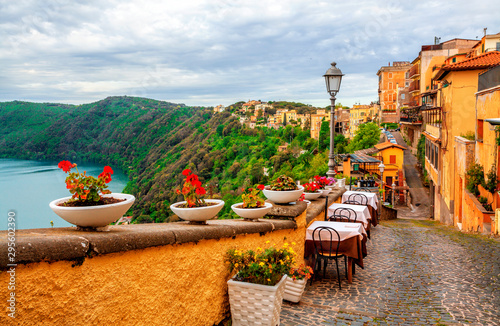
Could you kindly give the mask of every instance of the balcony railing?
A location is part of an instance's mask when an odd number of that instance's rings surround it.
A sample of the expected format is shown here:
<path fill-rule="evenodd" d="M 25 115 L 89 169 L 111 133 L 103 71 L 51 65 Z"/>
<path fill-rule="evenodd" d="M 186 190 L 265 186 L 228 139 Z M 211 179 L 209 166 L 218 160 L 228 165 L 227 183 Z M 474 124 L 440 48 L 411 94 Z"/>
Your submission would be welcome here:
<path fill-rule="evenodd" d="M 410 83 L 409 92 L 412 93 L 410 92 L 420 91 L 420 80 L 414 80 Z"/>
<path fill-rule="evenodd" d="M 420 65 L 416 64 L 412 66 L 409 71 L 409 78 L 411 78 L 415 76 L 418 76 L 419 74 L 419 66 Z"/>
<path fill-rule="evenodd" d="M 442 111 L 440 107 L 424 107 L 424 109 L 422 112 L 426 125 L 431 125 L 440 128 L 442 124 Z"/>

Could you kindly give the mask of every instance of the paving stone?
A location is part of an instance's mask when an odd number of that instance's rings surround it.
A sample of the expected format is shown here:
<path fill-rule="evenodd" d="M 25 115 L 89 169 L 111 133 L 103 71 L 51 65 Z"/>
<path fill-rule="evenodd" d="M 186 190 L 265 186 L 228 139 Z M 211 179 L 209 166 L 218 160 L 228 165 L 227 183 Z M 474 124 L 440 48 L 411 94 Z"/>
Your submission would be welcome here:
<path fill-rule="evenodd" d="M 288 325 L 500 325 L 500 241 L 473 235 L 468 235 L 427 221 L 399 220 L 389 222 L 385 222 L 372 229 L 372 239 L 367 242 L 368 256 L 364 259 L 365 269 L 357 268 L 351 285 L 346 282 L 344 267 L 340 266 L 342 289 L 338 289 L 335 264 L 328 266 L 326 278 L 314 281 L 312 285 L 307 286 L 300 305 L 284 302 L 281 317 L 281 325 Z"/>

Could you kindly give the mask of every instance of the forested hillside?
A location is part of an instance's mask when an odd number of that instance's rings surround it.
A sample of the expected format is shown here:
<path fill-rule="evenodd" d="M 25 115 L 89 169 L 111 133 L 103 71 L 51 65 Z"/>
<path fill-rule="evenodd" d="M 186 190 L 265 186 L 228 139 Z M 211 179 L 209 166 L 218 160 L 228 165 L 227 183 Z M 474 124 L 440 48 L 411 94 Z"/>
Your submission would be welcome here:
<path fill-rule="evenodd" d="M 222 219 L 233 217 L 230 206 L 238 200 L 241 187 L 268 182 L 275 174 L 285 173 L 304 181 L 317 174 L 324 174 L 327 170 L 327 151 L 318 151 L 319 142 L 309 137 L 310 133 L 298 127 L 287 126 L 278 130 L 267 128 L 251 129 L 243 125 L 229 112 L 213 114 L 210 108 L 194 107 L 142 98 L 124 97 L 112 97 L 94 103 L 76 106 L 71 105 L 30 103 L 17 101 L 0 103 L 0 156 L 30 159 L 65 159 L 77 162 L 90 161 L 122 168 L 130 179 L 125 191 L 134 194 L 137 200 L 132 209 L 134 218 L 139 222 L 169 221 L 172 213 L 168 208 L 171 203 L 182 200 L 174 191 L 183 181 L 182 170 L 188 167 L 199 176 L 209 193 L 226 201 L 226 205 L 219 215 Z M 287 150 L 278 153 L 278 146 L 289 143 Z"/>

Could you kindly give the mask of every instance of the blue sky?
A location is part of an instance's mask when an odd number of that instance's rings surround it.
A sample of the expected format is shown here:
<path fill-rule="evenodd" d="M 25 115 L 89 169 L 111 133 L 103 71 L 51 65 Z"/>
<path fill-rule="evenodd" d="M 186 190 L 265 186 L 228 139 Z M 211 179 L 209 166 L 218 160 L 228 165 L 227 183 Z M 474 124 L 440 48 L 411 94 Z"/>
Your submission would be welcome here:
<path fill-rule="evenodd" d="M 418 54 L 421 44 L 433 44 L 435 36 L 441 37 L 441 41 L 457 38 L 480 39 L 486 26 L 490 35 L 500 32 L 497 0 L 489 0 L 476 3 L 469 1 L 378 1 L 254 0 L 112 1 L 50 1 L 0 0 L 0 101 L 19 100 L 78 104 L 92 102 L 114 95 L 138 96 L 192 105 L 227 105 L 240 100 L 282 100 L 297 101 L 321 107 L 330 104 L 322 76 L 334 60 L 345 75 L 337 98 L 343 105 L 366 104 L 377 99 L 377 69 L 393 61 L 412 61 Z"/>

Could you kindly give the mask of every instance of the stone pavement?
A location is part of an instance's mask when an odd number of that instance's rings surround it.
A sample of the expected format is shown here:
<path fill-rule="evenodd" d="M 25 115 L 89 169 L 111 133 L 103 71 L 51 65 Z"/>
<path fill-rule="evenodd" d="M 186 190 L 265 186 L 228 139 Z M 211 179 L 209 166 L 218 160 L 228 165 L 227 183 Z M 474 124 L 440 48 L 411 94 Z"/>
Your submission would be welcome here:
<path fill-rule="evenodd" d="M 451 228 L 432 221 L 398 219 L 393 221 L 385 221 L 372 230 L 372 239 L 367 242 L 368 256 L 364 259 L 365 269 L 357 268 L 351 285 L 346 282 L 343 264 L 339 264 L 342 281 L 342 290 L 338 289 L 334 262 L 329 262 L 326 279 L 314 281 L 313 285 L 308 285 L 300 304 L 284 302 L 281 314 L 281 325 L 287 326 L 306 325 L 500 325 L 500 240 L 462 233 Z"/>

